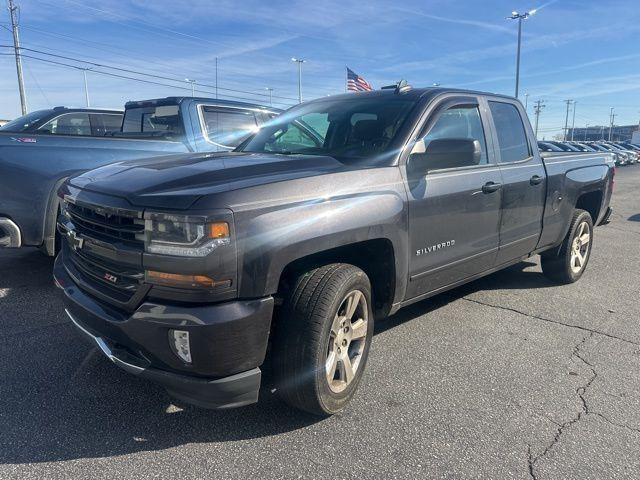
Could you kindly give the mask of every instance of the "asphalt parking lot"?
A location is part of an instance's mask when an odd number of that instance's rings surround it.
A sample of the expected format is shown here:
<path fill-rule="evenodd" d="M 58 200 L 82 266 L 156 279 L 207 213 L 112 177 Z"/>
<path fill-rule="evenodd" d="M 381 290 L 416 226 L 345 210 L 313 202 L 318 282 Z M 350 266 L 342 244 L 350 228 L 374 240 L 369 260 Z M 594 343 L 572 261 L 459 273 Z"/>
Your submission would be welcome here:
<path fill-rule="evenodd" d="M 208 411 L 174 404 L 162 389 L 121 372 L 82 338 L 64 316 L 60 297 L 51 280 L 51 261 L 35 250 L 0 251 L 0 479 L 117 478 L 493 478 L 581 479 L 639 478 L 640 472 L 640 166 L 617 169 L 613 223 L 597 229 L 593 253 L 586 273 L 576 285 L 556 287 L 544 278 L 535 259 L 412 307 L 378 324 L 367 371 L 358 394 L 345 414 L 321 420 L 289 409 L 265 391 L 260 404 L 236 410 Z"/>

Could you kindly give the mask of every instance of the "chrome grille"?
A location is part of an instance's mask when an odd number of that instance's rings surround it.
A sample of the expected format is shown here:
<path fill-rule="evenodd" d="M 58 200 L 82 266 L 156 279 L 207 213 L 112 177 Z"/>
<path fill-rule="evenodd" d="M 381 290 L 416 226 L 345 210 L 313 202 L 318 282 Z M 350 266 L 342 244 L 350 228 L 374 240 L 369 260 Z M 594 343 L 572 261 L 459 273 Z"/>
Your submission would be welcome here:
<path fill-rule="evenodd" d="M 135 212 L 125 213 L 120 210 L 112 210 L 81 204 L 66 202 L 66 211 L 76 230 L 79 234 L 108 242 L 117 242 L 143 250 L 144 246 L 144 220 L 138 217 Z"/>

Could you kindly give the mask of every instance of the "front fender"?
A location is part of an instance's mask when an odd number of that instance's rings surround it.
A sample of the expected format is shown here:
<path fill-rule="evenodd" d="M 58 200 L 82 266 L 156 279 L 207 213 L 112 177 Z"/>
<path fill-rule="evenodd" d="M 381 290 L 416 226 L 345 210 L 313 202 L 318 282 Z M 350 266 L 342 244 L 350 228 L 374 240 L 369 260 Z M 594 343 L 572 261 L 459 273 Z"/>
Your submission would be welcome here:
<path fill-rule="evenodd" d="M 396 296 L 403 295 L 406 287 L 407 269 L 407 216 L 404 190 L 399 182 L 394 188 L 374 189 L 336 196 L 318 196 L 311 199 L 285 204 L 258 212 L 240 212 L 235 215 L 237 224 L 239 261 L 239 294 L 243 297 L 256 297 L 273 294 L 277 291 L 282 273 L 290 263 L 305 257 L 340 247 L 377 239 L 387 239 L 391 244 L 394 251 L 396 278 Z"/>

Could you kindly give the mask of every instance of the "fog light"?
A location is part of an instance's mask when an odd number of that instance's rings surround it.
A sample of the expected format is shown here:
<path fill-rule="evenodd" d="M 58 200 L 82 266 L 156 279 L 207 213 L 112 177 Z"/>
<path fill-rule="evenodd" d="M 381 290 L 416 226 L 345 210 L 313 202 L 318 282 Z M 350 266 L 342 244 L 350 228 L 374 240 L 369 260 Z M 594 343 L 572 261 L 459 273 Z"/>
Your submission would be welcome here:
<path fill-rule="evenodd" d="M 192 363 L 190 348 L 189 332 L 180 330 L 169 330 L 169 342 L 172 349 L 175 354 L 182 360 L 187 363 Z"/>

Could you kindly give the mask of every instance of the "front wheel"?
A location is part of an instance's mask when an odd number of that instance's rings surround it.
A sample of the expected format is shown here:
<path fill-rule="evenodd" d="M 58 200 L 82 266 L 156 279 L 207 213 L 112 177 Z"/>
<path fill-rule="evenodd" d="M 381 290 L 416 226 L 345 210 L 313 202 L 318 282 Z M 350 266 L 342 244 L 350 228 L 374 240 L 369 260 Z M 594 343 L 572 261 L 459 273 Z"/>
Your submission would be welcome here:
<path fill-rule="evenodd" d="M 288 404 L 317 415 L 330 415 L 342 411 L 355 393 L 363 374 L 373 334 L 373 319 L 370 282 L 367 276 L 361 269 L 349 264 L 330 264 L 307 272 L 299 276 L 287 297 L 277 325 L 274 346 L 274 362 L 277 393 Z"/>
<path fill-rule="evenodd" d="M 590 214 L 583 210 L 576 210 L 572 218 L 569 230 L 559 250 L 555 250 L 544 252 L 541 256 L 541 264 L 543 272 L 548 278 L 559 283 L 566 284 L 575 282 L 581 277 L 585 270 L 589 259 L 593 243 L 593 222 Z"/>

